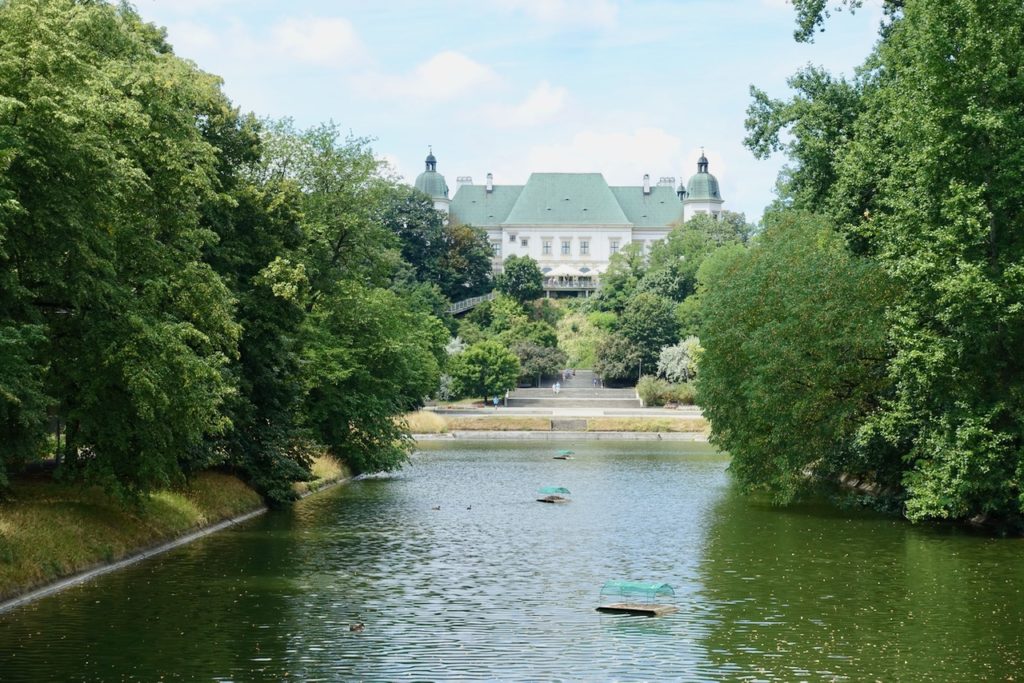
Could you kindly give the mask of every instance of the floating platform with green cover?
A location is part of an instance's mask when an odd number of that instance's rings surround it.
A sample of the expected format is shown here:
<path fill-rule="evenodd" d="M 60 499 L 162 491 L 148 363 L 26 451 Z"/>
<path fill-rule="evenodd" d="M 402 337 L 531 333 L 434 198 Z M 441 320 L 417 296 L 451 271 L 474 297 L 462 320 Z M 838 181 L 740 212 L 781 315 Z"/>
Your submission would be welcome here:
<path fill-rule="evenodd" d="M 608 581 L 603 586 L 600 595 L 601 605 L 596 608 L 600 612 L 632 615 L 655 616 L 672 613 L 678 611 L 678 607 L 657 601 L 661 598 L 674 596 L 674 589 L 666 583 L 647 583 L 624 581 Z"/>
<path fill-rule="evenodd" d="M 551 486 L 538 489 L 538 493 L 542 494 L 544 497 L 536 499 L 538 502 L 551 503 L 566 503 L 570 500 L 558 494 L 569 494 L 570 492 L 567 488 L 558 486 Z"/>

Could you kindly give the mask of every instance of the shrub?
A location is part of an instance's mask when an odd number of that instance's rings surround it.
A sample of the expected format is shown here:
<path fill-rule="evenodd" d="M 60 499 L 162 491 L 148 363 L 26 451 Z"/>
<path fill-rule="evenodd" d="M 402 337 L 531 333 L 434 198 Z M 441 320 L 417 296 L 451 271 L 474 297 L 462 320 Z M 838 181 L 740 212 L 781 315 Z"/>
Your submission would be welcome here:
<path fill-rule="evenodd" d="M 671 403 L 683 405 L 694 405 L 696 392 L 693 384 L 684 383 L 672 383 L 660 378 L 645 376 L 637 383 L 637 391 L 646 406 L 661 406 Z"/>

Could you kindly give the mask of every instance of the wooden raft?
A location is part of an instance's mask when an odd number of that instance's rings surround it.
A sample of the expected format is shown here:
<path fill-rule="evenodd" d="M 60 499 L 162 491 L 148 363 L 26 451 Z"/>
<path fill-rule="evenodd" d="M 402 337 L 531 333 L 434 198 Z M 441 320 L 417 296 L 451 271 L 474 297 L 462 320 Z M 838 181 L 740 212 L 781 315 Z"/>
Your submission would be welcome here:
<path fill-rule="evenodd" d="M 551 495 L 536 499 L 538 502 L 560 504 L 558 503 L 568 503 L 569 499 L 556 495 Z"/>
<path fill-rule="evenodd" d="M 653 603 L 615 603 L 596 607 L 597 611 L 608 613 L 639 615 L 650 616 L 657 616 L 677 612 L 679 608 L 672 605 Z"/>

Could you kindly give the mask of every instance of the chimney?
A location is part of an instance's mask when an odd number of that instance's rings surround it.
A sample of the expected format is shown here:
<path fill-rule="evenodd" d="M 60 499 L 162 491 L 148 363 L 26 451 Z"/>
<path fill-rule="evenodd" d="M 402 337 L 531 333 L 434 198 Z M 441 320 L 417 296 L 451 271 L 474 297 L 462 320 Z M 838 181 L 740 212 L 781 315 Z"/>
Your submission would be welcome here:
<path fill-rule="evenodd" d="M 643 179 L 643 195 L 649 195 L 651 192 L 650 178 L 649 174 L 644 174 Z"/>
<path fill-rule="evenodd" d="M 486 192 L 489 193 L 493 191 L 493 174 L 489 172 L 486 176 Z"/>

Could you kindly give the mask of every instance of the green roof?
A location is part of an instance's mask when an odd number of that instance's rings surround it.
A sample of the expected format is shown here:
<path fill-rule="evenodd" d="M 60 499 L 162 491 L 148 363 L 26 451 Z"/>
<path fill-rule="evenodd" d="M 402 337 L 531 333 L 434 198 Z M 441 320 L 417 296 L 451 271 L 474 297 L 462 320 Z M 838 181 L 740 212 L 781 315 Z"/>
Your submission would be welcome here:
<path fill-rule="evenodd" d="M 699 172 L 690 178 L 687 188 L 687 200 L 694 201 L 707 200 L 711 199 L 716 200 L 721 200 L 718 180 L 714 176 L 707 172 Z"/>
<path fill-rule="evenodd" d="M 598 173 L 532 173 L 505 222 L 513 225 L 546 224 L 563 224 L 626 225 L 630 224 L 602 175 Z"/>
<path fill-rule="evenodd" d="M 433 198 L 447 198 L 448 194 L 448 188 L 443 175 L 435 171 L 427 170 L 420 174 L 415 181 L 415 188 L 427 194 Z"/>
<path fill-rule="evenodd" d="M 495 185 L 490 193 L 484 185 L 462 185 L 456 192 L 449 207 L 452 220 L 480 227 L 496 227 L 502 225 L 608 225 L 647 228 L 670 227 L 682 219 L 682 207 L 674 187 L 652 185 L 650 194 L 644 196 L 642 186 L 627 186 L 609 187 L 600 173 L 533 173 L 525 186 Z"/>
<path fill-rule="evenodd" d="M 492 192 L 488 193 L 484 185 L 462 185 L 457 189 L 450 206 L 450 214 L 453 219 L 464 224 L 480 227 L 498 226 L 504 222 L 523 189 L 523 186 L 493 186 Z"/>
<path fill-rule="evenodd" d="M 634 226 L 638 228 L 669 226 L 682 220 L 682 206 L 675 189 L 669 186 L 651 186 L 651 193 L 647 195 L 643 194 L 642 187 L 636 186 L 610 187 L 625 215 Z"/>

